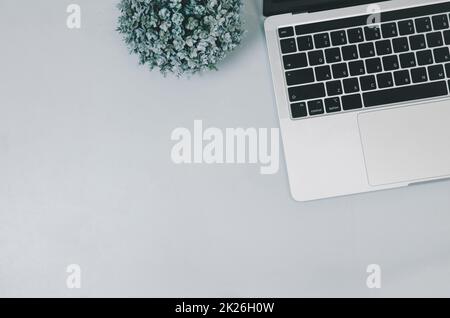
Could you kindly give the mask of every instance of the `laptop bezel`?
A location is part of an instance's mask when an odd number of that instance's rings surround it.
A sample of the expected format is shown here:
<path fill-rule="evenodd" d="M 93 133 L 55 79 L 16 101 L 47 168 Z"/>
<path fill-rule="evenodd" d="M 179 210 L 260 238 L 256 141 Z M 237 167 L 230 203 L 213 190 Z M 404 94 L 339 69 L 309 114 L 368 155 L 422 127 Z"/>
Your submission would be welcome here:
<path fill-rule="evenodd" d="M 315 3 L 305 4 L 303 0 L 288 0 L 281 2 L 277 2 L 277 0 L 264 0 L 263 7 L 263 13 L 265 17 L 282 14 L 290 13 L 294 13 L 315 12 L 320 11 L 354 6 L 379 2 L 390 1 L 392 0 L 318 0 L 310 1 Z"/>

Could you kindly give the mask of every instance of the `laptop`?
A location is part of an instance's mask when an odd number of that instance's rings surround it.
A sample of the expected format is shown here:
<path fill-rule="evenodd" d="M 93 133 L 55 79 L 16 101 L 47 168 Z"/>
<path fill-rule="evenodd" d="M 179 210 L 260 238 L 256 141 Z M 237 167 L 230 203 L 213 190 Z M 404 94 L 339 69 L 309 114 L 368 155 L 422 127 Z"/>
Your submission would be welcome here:
<path fill-rule="evenodd" d="M 364 0 L 264 0 L 265 28 L 274 87 L 292 196 L 299 202 L 401 187 L 450 178 L 450 15 L 450 1 L 434 0 L 391 0 L 381 2 Z"/>

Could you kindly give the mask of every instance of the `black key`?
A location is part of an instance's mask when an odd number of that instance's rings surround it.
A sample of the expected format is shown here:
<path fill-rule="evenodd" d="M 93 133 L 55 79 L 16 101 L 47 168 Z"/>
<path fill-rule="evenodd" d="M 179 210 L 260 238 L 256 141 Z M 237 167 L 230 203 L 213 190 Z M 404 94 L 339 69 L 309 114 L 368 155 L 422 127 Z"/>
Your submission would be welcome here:
<path fill-rule="evenodd" d="M 450 78 L 450 63 L 447 63 L 445 66 L 445 67 L 447 78 Z"/>
<path fill-rule="evenodd" d="M 336 64 L 332 65 L 333 75 L 334 78 L 336 79 L 348 77 L 348 73 L 347 64 L 345 63 L 339 63 L 341 64 Z"/>
<path fill-rule="evenodd" d="M 443 43 L 442 33 L 440 32 L 433 32 L 427 34 L 427 39 L 428 47 L 432 48 L 442 46 L 444 42 Z"/>
<path fill-rule="evenodd" d="M 379 55 L 383 55 L 392 54 L 392 48 L 390 40 L 381 40 L 383 41 L 378 41 L 376 42 L 376 46 L 377 54 Z"/>
<path fill-rule="evenodd" d="M 383 62 L 384 70 L 387 71 L 391 71 L 399 69 L 399 63 L 398 59 L 396 55 L 389 55 L 391 56 L 387 56 L 383 57 Z"/>
<path fill-rule="evenodd" d="M 333 96 L 340 95 L 343 93 L 341 81 L 332 81 L 331 82 L 327 82 L 326 84 L 328 96 Z"/>
<path fill-rule="evenodd" d="M 286 28 L 281 28 L 277 31 L 279 31 L 279 37 L 281 38 L 290 37 L 294 36 L 294 28 L 292 27 L 284 27 Z"/>
<path fill-rule="evenodd" d="M 281 50 L 283 54 L 292 53 L 297 51 L 296 43 L 294 38 L 290 38 L 288 39 L 284 39 L 280 41 L 281 46 Z"/>
<path fill-rule="evenodd" d="M 315 47 L 318 49 L 323 48 L 329 47 L 330 45 L 330 41 L 328 33 L 321 33 L 323 34 L 318 34 L 314 36 Z"/>
<path fill-rule="evenodd" d="M 343 82 L 344 86 L 344 90 L 346 94 L 358 92 L 360 90 L 359 87 L 358 79 L 356 78 L 351 78 L 349 79 L 345 79 Z"/>
<path fill-rule="evenodd" d="M 448 93 L 447 85 L 445 81 L 436 82 L 416 85 L 415 85 L 375 91 L 373 92 L 368 92 L 363 94 L 364 105 L 367 107 L 377 106 L 395 103 L 405 102 L 440 96 L 446 96 Z"/>
<path fill-rule="evenodd" d="M 325 55 L 327 63 L 331 64 L 332 63 L 340 62 L 341 60 L 341 56 L 340 49 L 338 48 L 333 48 L 325 50 Z"/>
<path fill-rule="evenodd" d="M 358 58 L 357 46 L 355 45 L 349 45 L 351 46 L 346 46 L 342 47 L 342 51 L 343 57 L 345 61 L 353 60 Z"/>
<path fill-rule="evenodd" d="M 434 56 L 436 63 L 441 63 L 450 62 L 450 52 L 448 47 L 444 47 L 440 48 L 434 49 Z"/>
<path fill-rule="evenodd" d="M 306 100 L 325 97 L 325 87 L 323 83 L 317 83 L 315 84 L 299 86 L 292 87 L 288 89 L 290 101 L 293 102 Z"/>
<path fill-rule="evenodd" d="M 374 46 L 372 42 L 369 42 L 365 43 L 359 44 L 359 53 L 361 58 L 366 58 L 375 56 L 375 50 Z"/>
<path fill-rule="evenodd" d="M 367 75 L 369 76 L 364 76 L 360 78 L 361 89 L 364 91 L 373 90 L 377 88 L 375 76 L 371 75 Z"/>
<path fill-rule="evenodd" d="M 374 27 L 365 27 L 364 30 L 366 41 L 372 41 L 376 40 L 381 39 L 381 32 L 379 27 L 378 27 L 372 26 Z"/>
<path fill-rule="evenodd" d="M 428 81 L 428 78 L 427 71 L 425 67 L 420 67 L 422 68 L 416 68 L 411 70 L 411 75 L 413 83 L 420 83 Z"/>
<path fill-rule="evenodd" d="M 431 23 L 431 21 L 429 17 L 425 17 L 423 18 L 419 18 L 415 20 L 415 22 L 417 33 L 421 33 L 428 32 L 432 30 Z"/>
<path fill-rule="evenodd" d="M 366 62 L 366 69 L 369 74 L 380 72 L 382 71 L 382 67 L 381 60 L 380 58 L 374 58 L 370 59 L 367 59 Z"/>
<path fill-rule="evenodd" d="M 312 51 L 308 53 L 309 60 L 309 64 L 312 66 L 320 65 L 325 63 L 325 61 L 323 51 L 319 50 L 320 51 Z"/>
<path fill-rule="evenodd" d="M 362 28 L 352 28 L 354 29 L 350 29 L 346 32 L 348 32 L 348 37 L 349 43 L 355 43 L 362 42 L 364 39 L 363 32 Z"/>
<path fill-rule="evenodd" d="M 448 31 L 444 31 L 444 40 L 446 45 L 450 45 L 450 30 L 446 30 Z"/>
<path fill-rule="evenodd" d="M 342 104 L 343 110 L 349 110 L 358 109 L 363 107 L 361 96 L 360 94 L 356 94 L 352 95 L 346 95 L 342 96 Z"/>
<path fill-rule="evenodd" d="M 377 75 L 378 86 L 380 89 L 392 87 L 394 86 L 394 83 L 393 78 L 391 73 L 382 73 Z"/>
<path fill-rule="evenodd" d="M 400 55 L 400 64 L 402 68 L 406 68 L 415 67 L 416 65 L 415 54 L 412 52 L 408 52 L 410 53 L 405 53 Z"/>
<path fill-rule="evenodd" d="M 398 22 L 399 32 L 399 34 L 403 36 L 405 35 L 409 35 L 415 33 L 414 22 L 411 20 L 404 20 L 406 21 L 402 21 Z"/>
<path fill-rule="evenodd" d="M 395 22 L 390 22 L 392 23 L 385 23 L 381 25 L 382 32 L 383 38 L 388 38 L 395 37 L 398 35 L 397 26 Z"/>
<path fill-rule="evenodd" d="M 343 30 L 339 31 L 336 31 L 331 33 L 331 41 L 333 46 L 336 46 L 343 45 L 347 44 L 347 39 L 346 32 Z"/>
<path fill-rule="evenodd" d="M 365 73 L 365 69 L 364 62 L 362 61 L 353 61 L 355 62 L 350 62 L 349 65 L 350 74 L 351 76 L 355 76 L 364 75 Z"/>
<path fill-rule="evenodd" d="M 422 66 L 425 65 L 433 64 L 433 60 L 432 51 L 430 50 L 422 50 L 424 51 L 419 51 L 415 54 L 417 54 L 417 59 L 418 65 Z"/>
<path fill-rule="evenodd" d="M 312 36 L 302 36 L 297 38 L 297 42 L 299 50 L 300 51 L 306 51 L 311 50 L 314 48 Z"/>
<path fill-rule="evenodd" d="M 433 65 L 428 67 L 428 71 L 430 80 L 434 81 L 437 80 L 441 80 L 445 78 L 445 74 L 444 67 L 441 65 Z"/>
<path fill-rule="evenodd" d="M 411 81 L 409 73 L 407 70 L 404 70 L 395 72 L 394 73 L 395 84 L 398 86 L 407 85 L 411 83 Z"/>
<path fill-rule="evenodd" d="M 313 100 L 315 101 L 310 101 L 308 102 L 308 106 L 309 114 L 312 116 L 323 114 L 324 114 L 324 108 L 323 101 L 321 100 Z"/>
<path fill-rule="evenodd" d="M 394 52 L 396 53 L 400 53 L 409 51 L 409 43 L 407 38 L 406 37 L 403 37 L 399 38 L 393 39 L 393 44 Z"/>
<path fill-rule="evenodd" d="M 449 22 L 448 18 L 446 14 L 442 14 L 442 15 L 433 16 L 432 21 L 434 30 L 443 30 L 448 28 L 449 26 Z"/>
<path fill-rule="evenodd" d="M 300 118 L 305 117 L 308 115 L 307 111 L 307 107 L 305 102 L 303 102 L 299 103 L 291 104 L 291 110 L 292 118 Z"/>
<path fill-rule="evenodd" d="M 304 84 L 314 82 L 314 74 L 313 69 L 309 68 L 307 69 L 303 69 L 292 71 L 290 71 L 286 72 L 286 76 L 287 84 L 288 86 Z"/>
<path fill-rule="evenodd" d="M 412 50 L 416 50 L 425 49 L 426 47 L 426 41 L 424 36 L 422 35 L 414 35 L 409 38 L 410 40 L 410 46 Z"/>
<path fill-rule="evenodd" d="M 286 70 L 305 67 L 308 65 L 307 62 L 307 57 L 305 53 L 297 53 L 299 54 L 284 55 L 283 58 L 284 67 Z"/>
<path fill-rule="evenodd" d="M 316 67 L 315 71 L 316 75 L 316 81 L 324 81 L 329 80 L 332 78 L 331 71 L 330 67 L 328 65 L 324 66 Z"/>
<path fill-rule="evenodd" d="M 339 97 L 335 97 L 333 98 L 329 98 L 325 99 L 325 104 L 326 112 L 328 113 L 332 113 L 341 111 L 341 105 Z"/>

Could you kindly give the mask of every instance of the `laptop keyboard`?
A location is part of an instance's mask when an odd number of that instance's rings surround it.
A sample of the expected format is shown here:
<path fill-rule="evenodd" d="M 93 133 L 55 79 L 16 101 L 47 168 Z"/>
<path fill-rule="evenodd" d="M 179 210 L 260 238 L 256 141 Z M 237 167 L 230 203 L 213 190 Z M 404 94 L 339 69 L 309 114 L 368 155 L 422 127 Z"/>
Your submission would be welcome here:
<path fill-rule="evenodd" d="M 313 117 L 349 111 L 356 111 L 368 108 L 449 95 L 450 75 L 450 15 L 450 2 L 381 13 L 381 24 L 367 26 L 368 15 L 303 25 L 282 27 L 278 31 L 292 118 L 296 119 Z"/>

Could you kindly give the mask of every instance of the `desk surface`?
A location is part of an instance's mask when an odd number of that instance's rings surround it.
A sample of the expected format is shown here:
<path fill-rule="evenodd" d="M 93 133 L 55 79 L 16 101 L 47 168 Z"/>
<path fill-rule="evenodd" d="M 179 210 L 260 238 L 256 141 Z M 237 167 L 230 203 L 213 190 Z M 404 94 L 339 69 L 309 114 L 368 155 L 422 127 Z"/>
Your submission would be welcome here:
<path fill-rule="evenodd" d="M 0 213 L 0 296 L 165 296 L 169 297 L 226 296 L 450 296 L 450 181 L 389 191 L 300 204 L 291 199 L 283 160 L 278 174 L 262 176 L 255 165 L 174 165 L 170 158 L 172 131 L 178 127 L 192 127 L 194 120 L 202 119 L 205 125 L 220 127 L 278 127 L 264 38 L 261 1 L 247 2 L 244 9 L 248 32 L 244 44 L 220 65 L 220 70 L 187 79 L 166 78 L 137 65 L 136 57 L 130 56 L 114 29 L 118 13 L 113 0 L 77 0 L 82 9 L 82 30 L 68 30 L 65 24 L 67 0 L 1 0 L 0 5 Z M 366 287 L 366 269 L 369 264 L 379 264 L 382 269 L 382 289 L 374 290 Z M 82 270 L 82 289 L 66 288 L 66 266 L 79 263 Z"/>

